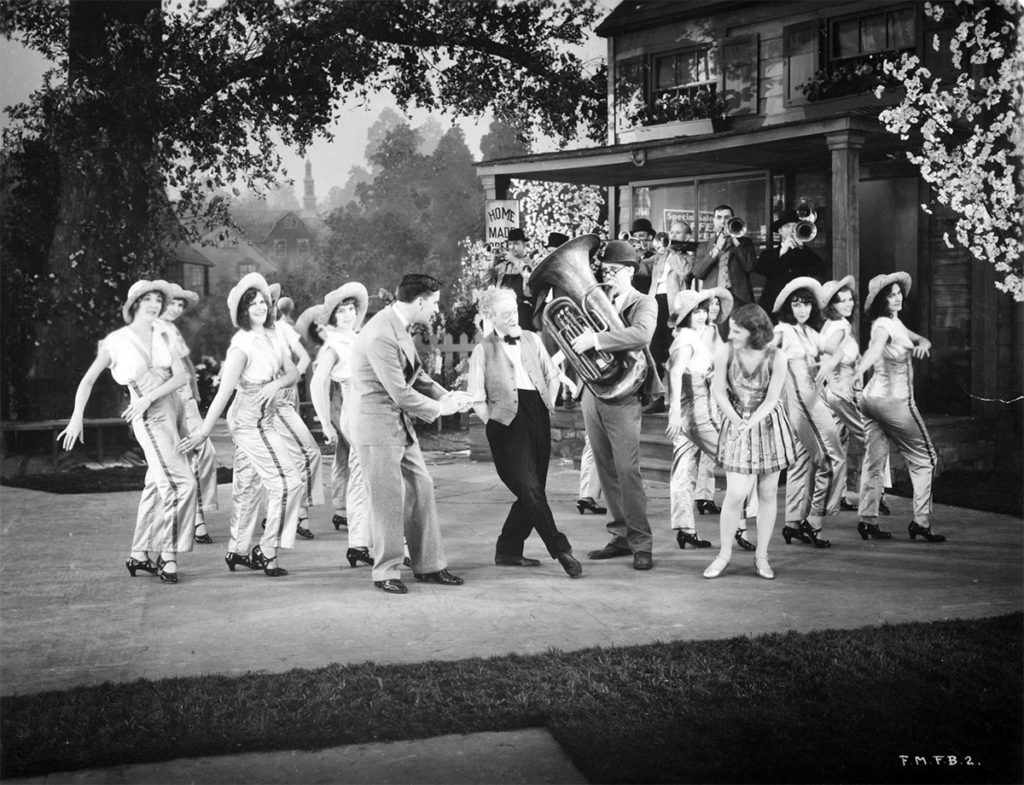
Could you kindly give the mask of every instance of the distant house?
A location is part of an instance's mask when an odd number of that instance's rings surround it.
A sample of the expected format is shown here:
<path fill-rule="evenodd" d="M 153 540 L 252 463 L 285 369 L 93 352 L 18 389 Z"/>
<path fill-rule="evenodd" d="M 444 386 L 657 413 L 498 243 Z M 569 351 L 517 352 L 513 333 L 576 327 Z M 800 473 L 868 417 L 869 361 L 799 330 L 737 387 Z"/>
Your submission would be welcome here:
<path fill-rule="evenodd" d="M 184 243 L 179 243 L 174 252 L 171 268 L 167 273 L 170 280 L 180 284 L 184 288 L 195 292 L 204 297 L 211 293 L 211 270 L 215 265 L 199 248 L 192 244 Z"/>
<path fill-rule="evenodd" d="M 190 246 L 210 262 L 209 276 L 210 282 L 209 293 L 224 296 L 243 275 L 253 272 L 257 272 L 269 278 L 274 277 L 280 269 L 277 263 L 252 244 L 245 235 L 232 228 L 220 228 L 206 234 L 199 243 L 195 243 Z"/>
<path fill-rule="evenodd" d="M 316 214 L 301 210 L 236 209 L 231 211 L 233 220 L 249 242 L 275 263 L 281 272 L 285 272 L 304 262 L 311 260 L 315 251 L 321 244 L 328 231 L 326 225 Z"/>

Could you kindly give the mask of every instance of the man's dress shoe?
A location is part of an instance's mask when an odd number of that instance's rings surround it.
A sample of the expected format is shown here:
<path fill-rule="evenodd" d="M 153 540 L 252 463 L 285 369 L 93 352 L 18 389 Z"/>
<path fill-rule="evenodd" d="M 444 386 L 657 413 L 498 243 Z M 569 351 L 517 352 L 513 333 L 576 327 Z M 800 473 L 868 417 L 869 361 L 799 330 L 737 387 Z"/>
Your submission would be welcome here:
<path fill-rule="evenodd" d="M 388 579 L 381 581 L 374 581 L 374 585 L 386 593 L 399 594 L 404 594 L 409 591 L 401 579 Z"/>
<path fill-rule="evenodd" d="M 571 551 L 557 553 L 556 558 L 570 578 L 578 578 L 582 576 L 583 572 L 582 565 L 574 557 Z"/>
<path fill-rule="evenodd" d="M 433 583 L 444 585 L 461 585 L 465 582 L 460 578 L 452 574 L 447 569 L 443 569 L 439 571 L 428 573 L 414 573 L 415 579 L 422 582 Z"/>
<path fill-rule="evenodd" d="M 652 554 L 648 552 L 637 552 L 633 554 L 634 569 L 639 570 L 650 570 L 653 566 Z"/>
<path fill-rule="evenodd" d="M 608 544 L 603 548 L 599 550 L 588 552 L 588 559 L 598 560 L 629 556 L 632 552 L 627 548 L 623 548 L 612 544 Z"/>
<path fill-rule="evenodd" d="M 501 556 L 495 555 L 495 564 L 499 566 L 535 567 L 540 566 L 541 562 L 539 560 L 528 558 L 521 556 Z"/>

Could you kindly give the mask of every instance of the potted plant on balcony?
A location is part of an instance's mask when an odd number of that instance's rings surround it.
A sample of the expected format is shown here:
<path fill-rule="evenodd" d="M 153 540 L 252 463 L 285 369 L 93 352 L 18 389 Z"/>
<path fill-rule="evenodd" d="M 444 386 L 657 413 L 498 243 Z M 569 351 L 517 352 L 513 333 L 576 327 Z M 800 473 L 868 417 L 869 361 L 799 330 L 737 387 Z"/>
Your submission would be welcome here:
<path fill-rule="evenodd" d="M 899 55 L 895 52 L 885 52 L 874 54 L 845 63 L 835 64 L 818 70 L 810 80 L 798 87 L 810 103 L 852 96 L 862 96 L 873 92 L 880 86 L 888 88 L 900 86 L 898 82 L 884 73 L 883 64 L 886 60 L 899 61 Z M 865 96 L 865 100 L 873 103 L 872 96 Z"/>
<path fill-rule="evenodd" d="M 724 129 L 726 118 L 724 102 L 713 89 L 703 88 L 693 91 L 680 88 L 662 93 L 652 102 L 632 112 L 628 117 L 631 127 L 619 133 L 620 141 L 624 142 L 707 134 Z"/>

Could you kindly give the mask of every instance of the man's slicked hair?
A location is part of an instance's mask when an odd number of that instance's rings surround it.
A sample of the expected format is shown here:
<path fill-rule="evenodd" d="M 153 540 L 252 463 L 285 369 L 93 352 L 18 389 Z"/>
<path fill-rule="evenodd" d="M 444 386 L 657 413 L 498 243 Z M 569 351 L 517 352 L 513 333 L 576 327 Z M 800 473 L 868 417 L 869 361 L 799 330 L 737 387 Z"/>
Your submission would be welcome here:
<path fill-rule="evenodd" d="M 418 297 L 429 295 L 440 290 L 441 284 L 438 280 L 428 274 L 409 274 L 403 277 L 397 288 L 396 297 L 399 302 L 410 303 Z"/>

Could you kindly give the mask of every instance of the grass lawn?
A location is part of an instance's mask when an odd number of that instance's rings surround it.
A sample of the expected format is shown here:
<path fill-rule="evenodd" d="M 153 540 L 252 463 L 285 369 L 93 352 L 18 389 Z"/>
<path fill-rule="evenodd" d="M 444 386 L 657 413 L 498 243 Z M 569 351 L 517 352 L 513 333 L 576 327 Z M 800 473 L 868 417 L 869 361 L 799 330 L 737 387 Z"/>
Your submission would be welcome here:
<path fill-rule="evenodd" d="M 1022 721 L 1022 614 L 991 619 L 894 625 L 848 631 L 780 634 L 706 642 L 687 642 L 407 665 L 362 664 L 230 678 L 217 676 L 133 682 L 0 699 L 3 777 L 29 776 L 74 769 L 248 751 L 325 748 L 338 745 L 541 726 L 552 732 L 582 772 L 593 782 L 842 782 L 1022 782 L 1024 725 Z"/>

